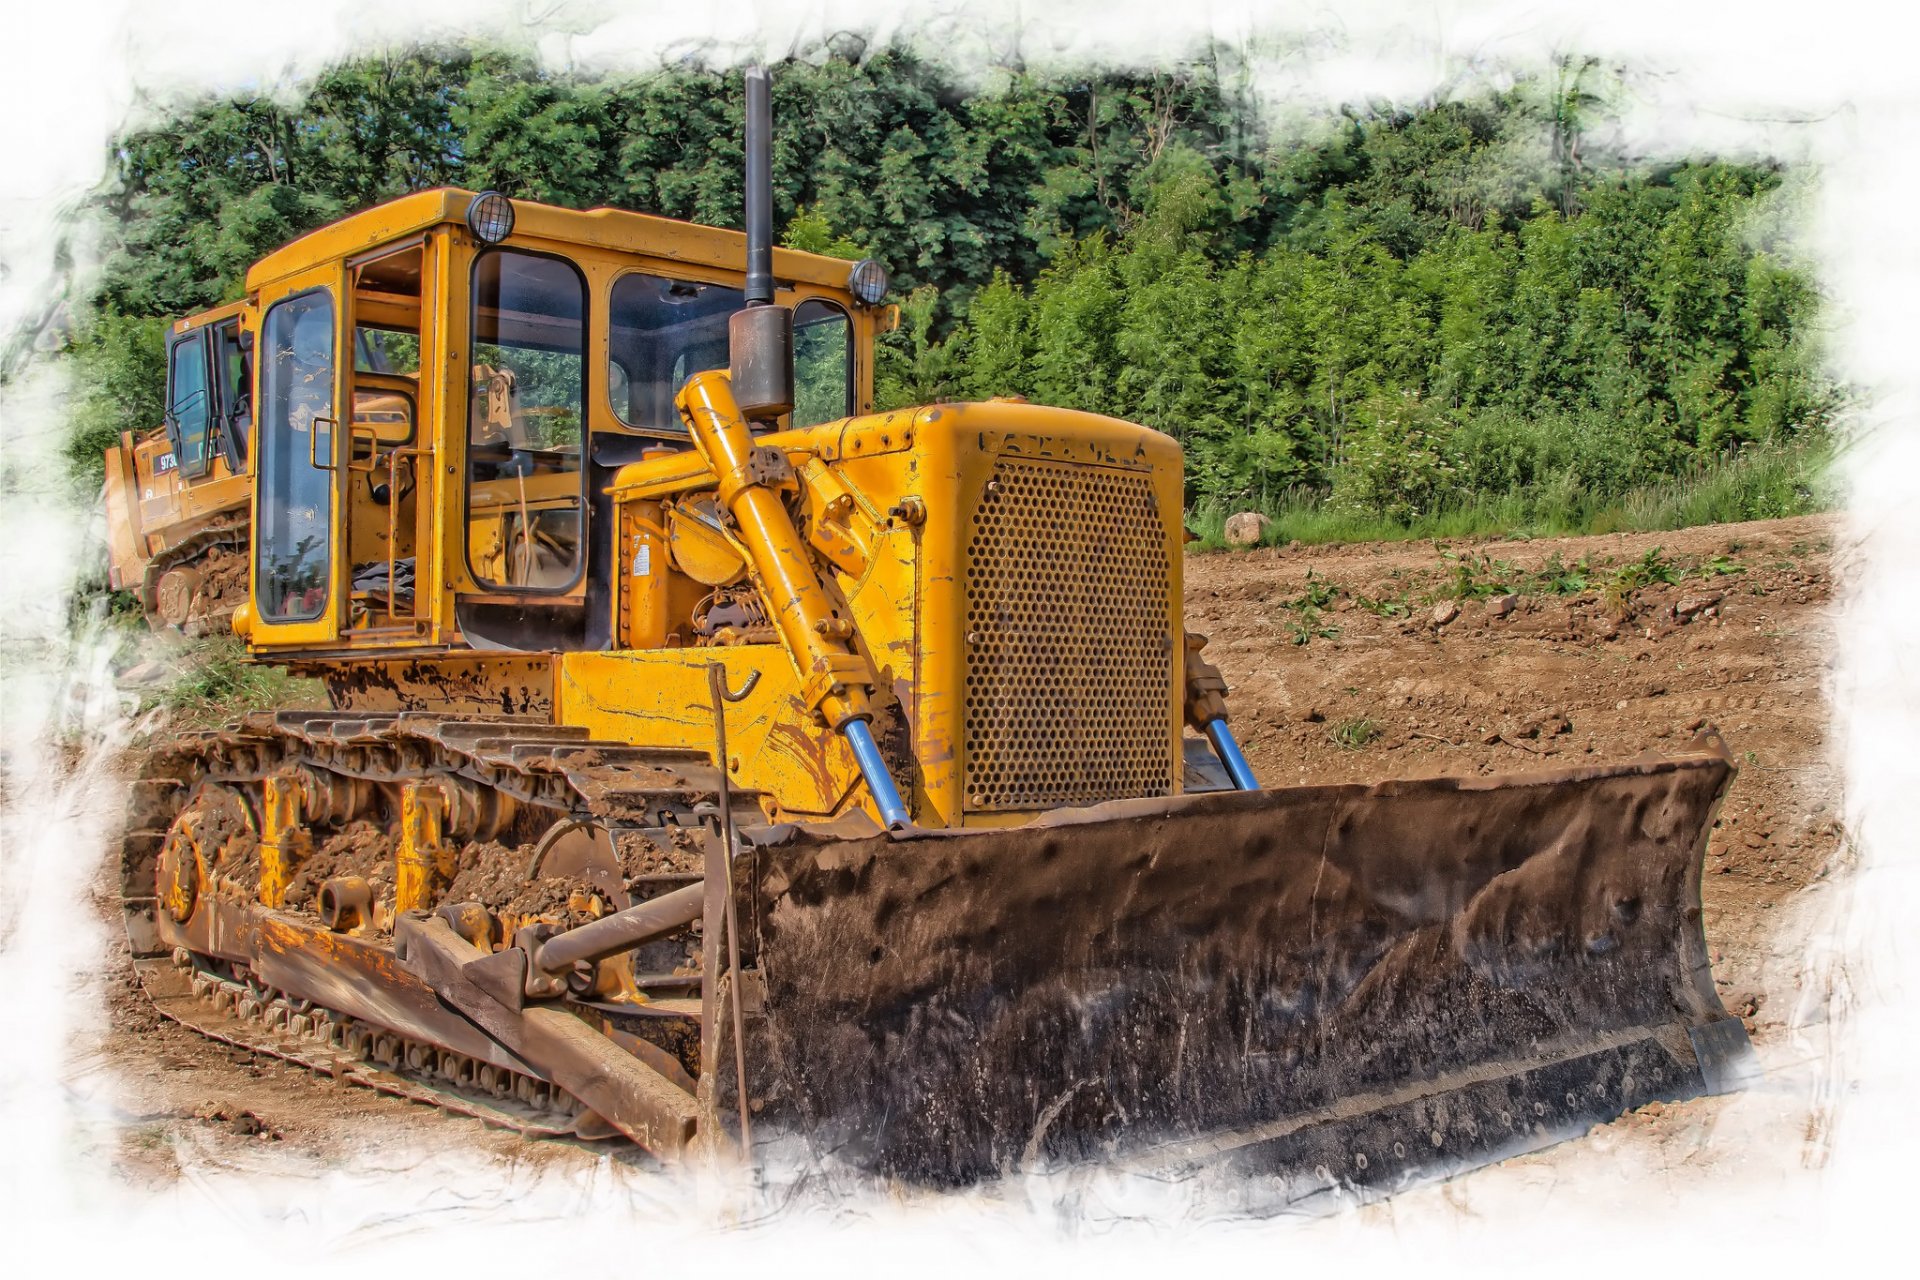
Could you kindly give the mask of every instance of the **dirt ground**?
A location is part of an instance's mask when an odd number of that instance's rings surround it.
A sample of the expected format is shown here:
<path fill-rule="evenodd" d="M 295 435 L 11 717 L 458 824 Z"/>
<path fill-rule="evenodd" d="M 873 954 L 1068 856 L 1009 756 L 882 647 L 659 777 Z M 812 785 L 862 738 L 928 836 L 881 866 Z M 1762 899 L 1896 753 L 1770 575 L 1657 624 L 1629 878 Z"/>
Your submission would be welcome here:
<path fill-rule="evenodd" d="M 1273 549 L 1191 557 L 1187 567 L 1188 627 L 1211 638 L 1205 654 L 1228 678 L 1233 726 L 1257 774 L 1269 785 L 1519 770 L 1679 749 L 1705 724 L 1720 729 L 1740 768 L 1710 841 L 1703 891 L 1706 930 L 1723 999 L 1761 1033 L 1782 1013 L 1754 967 L 1774 929 L 1774 912 L 1832 870 L 1840 845 L 1838 777 L 1825 756 L 1827 708 L 1824 680 L 1831 652 L 1829 522 L 1813 517 L 1670 532 L 1546 540 Z M 1462 564 L 1476 583 L 1522 587 L 1504 618 L 1487 599 L 1434 603 L 1432 595 L 1462 578 Z M 1661 571 L 1674 577 L 1610 600 L 1607 586 L 1657 548 Z M 1404 616 L 1379 616 L 1360 601 L 1402 605 Z M 1324 606 L 1301 599 L 1322 583 L 1335 594 Z M 1540 587 L 1542 577 L 1558 577 L 1559 593 Z M 1459 615 L 1442 626 L 1435 620 L 1456 606 Z"/>
<path fill-rule="evenodd" d="M 1269 784 L 1503 771 L 1680 749 L 1706 723 L 1721 729 L 1741 768 L 1710 841 L 1702 899 L 1716 983 L 1727 1006 L 1745 1019 L 1771 1073 L 1805 1070 L 1807 1029 L 1822 1022 L 1821 992 L 1807 987 L 1808 901 L 1843 865 L 1837 774 L 1827 761 L 1825 676 L 1831 651 L 1831 521 L 1805 518 L 1666 533 L 1551 540 L 1281 548 L 1190 556 L 1186 566 L 1188 627 L 1212 637 L 1206 653 L 1231 683 L 1232 722 L 1257 773 Z M 110 973 L 107 1032 L 75 1067 L 78 1079 L 100 1081 L 122 1135 L 110 1162 L 133 1185 L 172 1182 L 192 1163 L 247 1164 L 267 1145 L 321 1165 L 352 1161 L 376 1144 L 445 1142 L 510 1161 L 546 1164 L 600 1156 L 568 1143 L 529 1143 L 466 1119 L 327 1082 L 203 1039 L 157 1017 L 138 994 L 123 954 Z M 1653 1159 L 1686 1164 L 1711 1145 L 1719 1098 L 1645 1110 L 1522 1162 L 1573 1163 L 1625 1144 L 1653 1145 Z M 1822 1136 L 1817 1112 L 1792 1122 L 1816 1163 Z M 103 918 L 115 914 L 105 871 L 95 893 Z"/>

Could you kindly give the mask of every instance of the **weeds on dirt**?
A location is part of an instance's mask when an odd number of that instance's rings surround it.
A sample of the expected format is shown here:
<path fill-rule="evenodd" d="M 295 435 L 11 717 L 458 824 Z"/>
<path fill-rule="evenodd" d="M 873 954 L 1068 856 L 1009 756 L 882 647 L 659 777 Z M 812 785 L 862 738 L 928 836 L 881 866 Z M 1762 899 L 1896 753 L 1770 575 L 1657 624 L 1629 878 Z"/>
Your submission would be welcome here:
<path fill-rule="evenodd" d="M 1308 570 L 1306 588 L 1302 595 L 1287 602 L 1287 607 L 1297 610 L 1323 610 L 1331 606 L 1340 593 L 1340 589 L 1321 577 L 1310 566 Z"/>
<path fill-rule="evenodd" d="M 1508 562 L 1495 560 L 1485 555 L 1460 555 L 1445 553 L 1442 560 L 1448 564 L 1449 579 L 1433 594 L 1433 599 L 1449 599 L 1460 601 L 1483 599 L 1510 593 L 1517 574 L 1515 566 Z"/>
<path fill-rule="evenodd" d="M 1716 554 L 1698 567 L 1697 572 L 1703 578 L 1712 578 L 1746 573 L 1746 567 L 1733 561 L 1725 554 Z"/>
<path fill-rule="evenodd" d="M 1338 626 L 1328 625 L 1319 625 L 1318 619 L 1296 621 L 1289 624 L 1289 636 L 1292 643 L 1297 646 L 1309 645 L 1313 639 L 1336 639 L 1340 633 Z"/>
<path fill-rule="evenodd" d="M 1331 607 L 1341 593 L 1340 589 L 1319 576 L 1309 567 L 1305 591 L 1301 595 L 1281 602 L 1281 607 L 1296 615 L 1287 625 L 1291 642 L 1297 646 L 1305 646 L 1315 639 L 1336 639 L 1340 628 L 1323 622 L 1324 611 Z"/>
<path fill-rule="evenodd" d="M 1639 560 L 1630 562 L 1615 570 L 1607 581 L 1603 591 L 1603 599 L 1607 606 L 1616 612 L 1623 611 L 1636 592 L 1643 588 L 1657 583 L 1670 585 L 1680 583 L 1684 572 L 1663 554 L 1663 547 L 1655 546 L 1647 550 Z"/>
<path fill-rule="evenodd" d="M 1303 647 L 1318 638 L 1334 639 L 1341 633 L 1322 616 L 1343 596 L 1356 607 L 1383 619 L 1408 618 L 1415 606 L 1449 600 L 1464 603 L 1507 595 L 1565 597 L 1595 592 L 1615 615 L 1624 615 L 1635 593 L 1654 584 L 1676 585 L 1691 576 L 1710 580 L 1743 574 L 1748 570 L 1722 552 L 1700 562 L 1673 560 L 1657 545 L 1633 561 L 1617 565 L 1609 558 L 1597 566 L 1590 555 L 1570 563 L 1557 549 L 1536 569 L 1527 569 L 1483 553 L 1442 552 L 1436 584 L 1422 593 L 1417 586 L 1398 595 L 1375 597 L 1348 591 L 1308 569 L 1306 587 L 1300 595 L 1279 601 L 1279 607 L 1294 615 L 1280 623 L 1292 644 Z"/>
<path fill-rule="evenodd" d="M 1539 594 L 1562 596 L 1580 594 L 1588 589 L 1593 573 L 1589 557 L 1582 557 L 1577 564 L 1569 566 L 1564 563 L 1560 551 L 1553 551 L 1544 565 L 1528 577 L 1528 589 Z"/>
<path fill-rule="evenodd" d="M 1370 718 L 1361 717 L 1339 721 L 1329 728 L 1329 737 L 1336 745 L 1348 750 L 1358 750 L 1378 739 L 1383 731 L 1380 725 Z"/>
<path fill-rule="evenodd" d="M 1378 617 L 1385 618 L 1398 618 L 1408 616 L 1410 609 L 1404 596 L 1392 598 L 1376 599 L 1362 595 L 1351 596 L 1356 606 Z"/>

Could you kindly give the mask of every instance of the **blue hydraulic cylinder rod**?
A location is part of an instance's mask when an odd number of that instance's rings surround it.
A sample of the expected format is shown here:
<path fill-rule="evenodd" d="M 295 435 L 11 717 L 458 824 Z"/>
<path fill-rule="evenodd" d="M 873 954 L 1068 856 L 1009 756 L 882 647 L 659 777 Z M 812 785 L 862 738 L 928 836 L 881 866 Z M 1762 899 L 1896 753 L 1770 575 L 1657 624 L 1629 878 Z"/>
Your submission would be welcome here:
<path fill-rule="evenodd" d="M 856 719 L 847 722 L 841 730 L 853 751 L 866 784 L 881 813 L 888 830 L 900 830 L 910 825 L 909 813 L 882 758 L 867 721 Z"/>
<path fill-rule="evenodd" d="M 1216 718 L 1207 723 L 1206 732 L 1216 753 L 1238 789 L 1250 791 L 1261 789 L 1247 761 L 1224 718 Z"/>

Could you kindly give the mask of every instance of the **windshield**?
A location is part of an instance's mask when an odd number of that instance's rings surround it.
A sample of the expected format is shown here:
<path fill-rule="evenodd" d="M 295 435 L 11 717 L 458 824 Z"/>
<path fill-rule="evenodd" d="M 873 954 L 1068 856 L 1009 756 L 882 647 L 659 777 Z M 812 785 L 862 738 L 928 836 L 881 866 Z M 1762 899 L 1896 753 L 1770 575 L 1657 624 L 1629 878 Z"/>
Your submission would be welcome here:
<path fill-rule="evenodd" d="M 673 398 L 694 373 L 729 366 L 728 325 L 731 315 L 745 304 L 742 292 L 728 287 L 633 273 L 616 280 L 610 298 L 608 388 L 612 408 L 625 426 L 674 433 L 683 429 L 673 405 Z M 851 326 L 845 313 L 831 304 L 810 298 L 795 310 L 796 406 L 790 425 L 804 428 L 852 413 Z"/>

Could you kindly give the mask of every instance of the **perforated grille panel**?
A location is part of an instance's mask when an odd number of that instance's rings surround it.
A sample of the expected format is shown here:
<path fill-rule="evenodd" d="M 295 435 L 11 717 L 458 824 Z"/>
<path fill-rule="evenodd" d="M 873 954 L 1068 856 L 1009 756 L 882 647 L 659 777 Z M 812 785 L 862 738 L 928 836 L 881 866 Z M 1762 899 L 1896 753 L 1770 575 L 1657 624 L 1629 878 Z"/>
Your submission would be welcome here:
<path fill-rule="evenodd" d="M 1172 714 L 1174 650 L 1169 629 L 1170 570 L 1165 531 L 1149 477 L 1135 472 L 1002 458 L 977 504 L 967 535 L 965 805 L 975 811 L 1048 808 L 1173 793 L 1175 774 Z"/>

